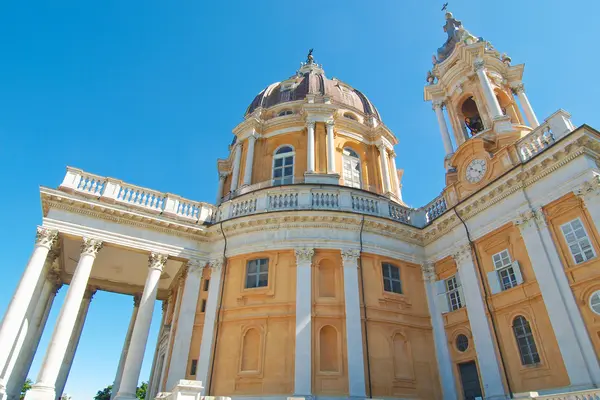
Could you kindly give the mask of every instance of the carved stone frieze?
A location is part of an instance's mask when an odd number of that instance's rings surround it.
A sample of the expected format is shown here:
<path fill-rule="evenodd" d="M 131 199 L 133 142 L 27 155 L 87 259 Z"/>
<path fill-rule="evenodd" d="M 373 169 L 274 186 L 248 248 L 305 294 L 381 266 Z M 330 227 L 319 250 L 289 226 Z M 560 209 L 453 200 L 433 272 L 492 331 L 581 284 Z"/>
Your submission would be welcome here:
<path fill-rule="evenodd" d="M 203 271 L 206 264 L 206 262 L 201 260 L 195 259 L 189 259 L 187 263 L 188 269 L 188 273 L 191 274 L 197 275 L 201 275 Z"/>
<path fill-rule="evenodd" d="M 596 175 L 592 180 L 585 181 L 579 188 L 574 191 L 576 195 L 585 199 L 600 196 L 600 176 Z"/>
<path fill-rule="evenodd" d="M 466 262 L 472 262 L 472 255 L 471 246 L 468 244 L 458 247 L 452 256 L 455 261 L 456 261 L 457 265 L 463 264 Z"/>
<path fill-rule="evenodd" d="M 209 261 L 209 266 L 212 270 L 213 273 L 218 272 L 222 269 L 224 263 L 224 259 L 222 258 L 219 258 Z"/>

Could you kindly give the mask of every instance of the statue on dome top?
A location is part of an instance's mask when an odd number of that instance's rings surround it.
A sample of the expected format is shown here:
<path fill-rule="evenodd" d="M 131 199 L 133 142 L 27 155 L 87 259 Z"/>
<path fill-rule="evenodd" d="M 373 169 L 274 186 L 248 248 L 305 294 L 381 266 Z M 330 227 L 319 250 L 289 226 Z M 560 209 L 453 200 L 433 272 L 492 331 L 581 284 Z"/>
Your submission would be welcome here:
<path fill-rule="evenodd" d="M 462 26 L 462 22 L 454 18 L 452 12 L 446 11 L 445 16 L 446 22 L 442 29 L 447 33 L 447 39 L 443 46 L 437 49 L 437 63 L 441 62 L 447 58 L 453 51 L 457 43 L 463 41 L 470 44 L 478 41 L 478 39 L 472 35 Z M 447 3 L 442 10 L 445 10 Z"/>
<path fill-rule="evenodd" d="M 314 58 L 312 54 L 314 49 L 312 48 L 310 48 L 307 57 L 307 64 L 313 64 L 314 62 Z"/>

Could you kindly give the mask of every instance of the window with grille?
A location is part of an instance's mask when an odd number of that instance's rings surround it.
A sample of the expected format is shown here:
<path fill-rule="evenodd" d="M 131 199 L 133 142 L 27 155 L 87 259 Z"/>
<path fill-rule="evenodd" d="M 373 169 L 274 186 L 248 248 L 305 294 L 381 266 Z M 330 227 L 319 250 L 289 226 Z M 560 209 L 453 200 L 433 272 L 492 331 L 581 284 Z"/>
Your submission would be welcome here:
<path fill-rule="evenodd" d="M 278 116 L 283 116 L 292 115 L 293 113 L 293 111 L 288 109 L 289 110 L 284 110 L 278 113 Z"/>
<path fill-rule="evenodd" d="M 504 250 L 499 253 L 493 255 L 493 261 L 500 283 L 502 290 L 506 290 L 518 285 L 517 279 L 508 250 Z"/>
<path fill-rule="evenodd" d="M 598 290 L 593 293 L 590 297 L 589 303 L 590 307 L 594 313 L 600 315 L 600 290 Z"/>
<path fill-rule="evenodd" d="M 385 291 L 390 292 L 401 294 L 402 292 L 402 287 L 400 277 L 400 272 L 399 268 L 391 264 L 387 263 L 382 263 L 382 269 L 384 288 Z"/>
<path fill-rule="evenodd" d="M 461 352 L 464 352 L 468 349 L 469 345 L 469 341 L 466 335 L 462 334 L 459 334 L 456 338 L 456 345 L 457 349 Z"/>
<path fill-rule="evenodd" d="M 513 330 L 519 351 L 522 365 L 534 365 L 540 363 L 540 358 L 537 349 L 532 331 L 529 322 L 522 316 L 517 316 L 513 321 Z"/>
<path fill-rule="evenodd" d="M 463 304 L 459 289 L 460 285 L 455 276 L 445 280 L 446 290 L 446 294 L 448 302 L 449 310 L 453 311 L 463 307 Z"/>
<path fill-rule="evenodd" d="M 349 148 L 344 148 L 342 157 L 343 167 L 343 175 L 344 185 L 357 188 L 362 188 L 361 177 L 361 166 L 360 159 L 357 153 L 353 150 Z"/>
<path fill-rule="evenodd" d="M 281 185 L 293 183 L 294 173 L 294 157 L 295 153 L 293 147 L 285 145 L 276 150 L 273 159 L 273 185 Z"/>
<path fill-rule="evenodd" d="M 581 220 L 578 218 L 574 220 L 562 225 L 561 229 L 573 258 L 576 264 L 582 263 L 595 257 L 596 255 Z"/>
<path fill-rule="evenodd" d="M 251 260 L 247 262 L 246 278 L 246 288 L 253 288 L 264 287 L 268 286 L 268 261 L 270 260 L 266 259 L 259 259 Z"/>

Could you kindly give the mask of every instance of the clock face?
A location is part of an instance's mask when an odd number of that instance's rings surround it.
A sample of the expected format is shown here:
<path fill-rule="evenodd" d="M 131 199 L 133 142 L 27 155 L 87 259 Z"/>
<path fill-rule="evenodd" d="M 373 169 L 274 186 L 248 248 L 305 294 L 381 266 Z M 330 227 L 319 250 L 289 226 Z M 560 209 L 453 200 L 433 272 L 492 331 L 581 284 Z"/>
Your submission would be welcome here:
<path fill-rule="evenodd" d="M 487 164 L 485 160 L 481 159 L 473 159 L 468 165 L 466 169 L 466 173 L 465 175 L 468 182 L 473 183 L 477 183 L 482 180 L 486 172 L 487 168 Z"/>

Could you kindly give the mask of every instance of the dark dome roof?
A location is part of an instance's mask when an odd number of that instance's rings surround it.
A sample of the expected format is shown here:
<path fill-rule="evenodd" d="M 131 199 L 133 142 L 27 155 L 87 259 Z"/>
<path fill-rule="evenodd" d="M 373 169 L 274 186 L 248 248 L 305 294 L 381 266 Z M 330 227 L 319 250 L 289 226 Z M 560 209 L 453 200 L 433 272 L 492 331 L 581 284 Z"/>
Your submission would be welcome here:
<path fill-rule="evenodd" d="M 326 77 L 322 68 L 316 64 L 308 63 L 303 65 L 297 73 L 286 81 L 273 83 L 259 93 L 254 99 L 246 111 L 246 115 L 250 114 L 256 109 L 260 107 L 267 108 L 287 102 L 302 100 L 309 94 L 331 97 L 331 101 L 343 104 L 356 109 L 367 115 L 372 115 L 381 120 L 380 116 L 377 110 L 363 93 L 336 79 L 330 79 Z"/>

